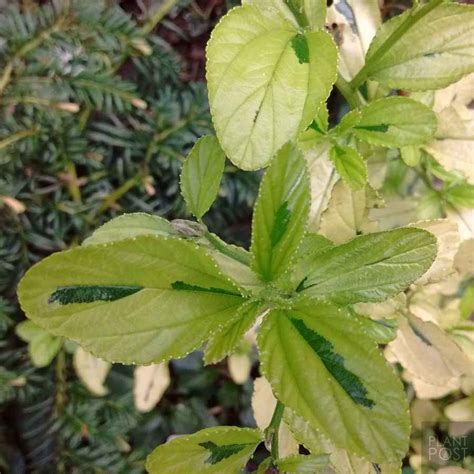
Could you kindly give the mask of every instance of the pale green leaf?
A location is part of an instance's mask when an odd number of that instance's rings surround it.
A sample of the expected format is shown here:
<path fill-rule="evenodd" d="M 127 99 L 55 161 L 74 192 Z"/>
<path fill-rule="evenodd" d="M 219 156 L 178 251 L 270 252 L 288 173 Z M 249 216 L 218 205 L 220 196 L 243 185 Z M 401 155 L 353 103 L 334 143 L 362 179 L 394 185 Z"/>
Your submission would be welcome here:
<path fill-rule="evenodd" d="M 214 30 L 207 48 L 207 73 L 210 107 L 217 136 L 228 157 L 239 167 L 245 169 L 257 169 L 266 166 L 278 150 L 287 142 L 296 138 L 298 132 L 305 129 L 314 118 L 321 103 L 326 100 L 336 77 L 337 52 L 331 37 L 324 31 L 300 33 L 296 26 L 283 16 L 267 14 L 253 5 L 245 5 L 234 9 L 225 16 Z"/>
<path fill-rule="evenodd" d="M 30 342 L 45 331 L 42 328 L 29 320 L 26 320 L 19 323 L 15 328 L 15 332 L 18 337 L 25 342 Z"/>
<path fill-rule="evenodd" d="M 338 173 L 347 184 L 352 188 L 356 190 L 362 189 L 365 185 L 367 181 L 367 166 L 363 157 L 352 147 L 344 145 L 334 145 L 331 150 L 330 156 Z"/>
<path fill-rule="evenodd" d="M 387 344 L 396 338 L 397 335 L 398 323 L 397 319 L 381 319 L 377 320 L 371 319 L 367 317 L 358 315 L 354 315 L 354 316 L 362 326 L 366 334 L 379 344 Z"/>
<path fill-rule="evenodd" d="M 339 124 L 331 130 L 331 134 L 338 136 L 342 136 L 349 131 L 354 127 L 357 126 L 361 119 L 361 114 L 359 110 L 353 110 L 348 113 L 344 115 Z"/>
<path fill-rule="evenodd" d="M 304 419 L 297 415 L 291 409 L 285 408 L 284 419 L 291 429 L 298 441 L 313 453 L 324 454 L 329 454 L 330 463 L 332 470 L 328 471 L 337 474 L 400 474 L 401 470 L 400 468 L 401 462 L 399 461 L 388 464 L 375 464 L 366 459 L 350 454 L 342 448 L 338 448 L 325 437 L 323 436 L 321 432 L 311 427 Z"/>
<path fill-rule="evenodd" d="M 88 238 L 83 243 L 83 245 L 94 245 L 112 242 L 140 236 L 141 235 L 157 235 L 166 236 L 175 233 L 167 220 L 160 217 L 144 213 L 131 213 L 129 214 L 124 214 L 111 220 L 100 227 Z"/>
<path fill-rule="evenodd" d="M 339 178 L 329 157 L 331 147 L 330 143 L 323 143 L 312 149 L 304 153 L 308 168 L 310 177 L 311 203 L 308 229 L 312 232 L 318 233 L 322 213 L 326 210 L 334 187 Z"/>
<path fill-rule="evenodd" d="M 298 149 L 293 144 L 287 144 L 278 153 L 270 165 L 263 178 L 260 188 L 254 211 L 252 231 L 251 259 L 251 266 L 261 277 L 263 281 L 270 281 L 275 280 L 286 272 L 303 237 L 307 224 L 309 209 L 309 179 L 305 161 Z"/>
<path fill-rule="evenodd" d="M 377 33 L 369 49 L 366 58 L 368 76 L 392 88 L 411 90 L 422 90 L 439 89 L 459 80 L 464 75 L 474 70 L 474 7 L 448 2 L 444 2 L 432 9 L 429 5 L 415 7 L 383 24 Z"/>
<path fill-rule="evenodd" d="M 436 255 L 436 239 L 432 234 L 420 229 L 406 228 L 360 236 L 346 243 L 317 254 L 308 263 L 312 269 L 305 279 L 299 284 L 299 291 L 312 296 L 329 298 L 342 304 L 362 302 L 374 302 L 381 301 L 402 291 L 429 269 Z"/>
<path fill-rule="evenodd" d="M 277 398 L 285 405 L 309 422 L 311 426 L 327 435 L 337 446 L 378 463 L 396 461 L 404 456 L 407 450 L 410 431 L 407 403 L 402 385 L 379 351 L 375 342 L 365 333 L 364 329 L 349 311 L 318 300 L 302 299 L 289 309 L 274 310 L 265 319 L 257 336 L 263 373 L 270 382 Z"/>
<path fill-rule="evenodd" d="M 56 356 L 62 346 L 63 342 L 62 338 L 54 336 L 44 331 L 32 339 L 28 346 L 28 352 L 33 363 L 36 367 L 40 368 L 48 366 Z"/>
<path fill-rule="evenodd" d="M 259 430 L 253 429 L 222 426 L 204 429 L 194 434 L 178 437 L 156 448 L 146 460 L 146 469 L 151 474 L 188 474 L 192 472 L 198 472 L 204 474 L 238 474 L 246 464 L 256 448 L 263 441 L 263 435 Z"/>
<path fill-rule="evenodd" d="M 377 223 L 369 219 L 368 215 L 370 206 L 367 197 L 367 190 L 351 190 L 343 181 L 339 181 L 334 188 L 330 199 L 328 207 L 322 216 L 320 230 L 321 234 L 338 245 L 354 238 L 358 235 L 377 231 Z"/>
<path fill-rule="evenodd" d="M 199 219 L 209 210 L 217 195 L 224 170 L 225 162 L 225 156 L 216 137 L 212 136 L 206 136 L 200 138 L 193 147 L 184 164 L 181 175 L 181 191 L 185 200 L 189 210 Z"/>
<path fill-rule="evenodd" d="M 319 472 L 323 472 L 323 469 L 327 468 L 329 464 L 329 455 L 294 455 L 277 461 L 277 465 L 280 470 L 286 473 L 297 474 L 316 474 Z"/>
<path fill-rule="evenodd" d="M 401 156 L 404 162 L 408 166 L 413 167 L 418 165 L 421 159 L 421 151 L 419 146 L 411 145 L 409 146 L 405 146 L 401 148 L 400 153 L 401 151 Z"/>
<path fill-rule="evenodd" d="M 259 314 L 260 303 L 254 301 L 250 301 L 239 308 L 235 315 L 231 317 L 229 321 L 214 333 L 210 338 L 205 349 L 204 360 L 206 364 L 211 364 L 216 363 L 234 352 L 246 333 L 251 328 Z"/>
<path fill-rule="evenodd" d="M 437 125 L 436 117 L 432 110 L 420 103 L 412 99 L 400 97 L 391 97 L 380 99 L 368 105 L 361 110 L 361 120 L 353 129 L 355 136 L 372 144 L 389 147 L 402 147 L 425 143 L 435 134 Z"/>
<path fill-rule="evenodd" d="M 196 349 L 216 330 L 233 316 L 243 301 L 235 284 L 221 274 L 212 258 L 190 241 L 156 236 L 141 236 L 134 239 L 78 248 L 52 255 L 29 270 L 19 285 L 19 296 L 22 307 L 30 319 L 51 333 L 72 339 L 97 356 L 113 362 L 145 364 L 183 356 Z"/>

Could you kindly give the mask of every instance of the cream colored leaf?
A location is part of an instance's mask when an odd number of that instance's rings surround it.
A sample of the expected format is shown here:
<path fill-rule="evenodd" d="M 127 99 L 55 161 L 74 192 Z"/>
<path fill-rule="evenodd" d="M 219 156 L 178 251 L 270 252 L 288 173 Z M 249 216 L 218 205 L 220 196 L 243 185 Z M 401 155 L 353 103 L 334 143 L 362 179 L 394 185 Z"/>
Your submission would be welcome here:
<path fill-rule="evenodd" d="M 417 398 L 424 400 L 433 399 L 440 399 L 453 392 L 460 389 L 461 385 L 461 378 L 454 378 L 444 385 L 436 385 L 430 384 L 414 376 L 408 372 L 404 372 L 403 377 L 404 380 L 411 383 L 415 392 Z"/>
<path fill-rule="evenodd" d="M 462 241 L 474 238 L 474 209 L 469 209 L 466 208 L 462 209 L 448 209 L 447 214 L 448 218 L 451 218 L 457 222 Z"/>
<path fill-rule="evenodd" d="M 228 366 L 231 377 L 236 384 L 243 384 L 249 379 L 252 366 L 251 361 L 249 355 L 245 354 L 233 354 L 228 357 Z"/>
<path fill-rule="evenodd" d="M 437 238 L 438 250 L 436 258 L 430 269 L 419 279 L 414 284 L 421 285 L 438 281 L 453 272 L 453 261 L 458 249 L 460 242 L 460 237 L 457 224 L 453 220 L 447 219 L 441 219 L 437 220 L 419 222 L 411 225 L 411 226 L 429 231 Z"/>
<path fill-rule="evenodd" d="M 307 162 L 310 177 L 311 197 L 311 203 L 309 219 L 308 230 L 312 232 L 318 232 L 322 213 L 326 210 L 331 196 L 332 191 L 338 179 L 338 177 L 333 165 L 329 158 L 329 153 L 331 146 L 329 143 L 322 143 L 313 149 L 305 153 L 305 158 Z"/>
<path fill-rule="evenodd" d="M 269 382 L 264 377 L 260 377 L 254 380 L 254 390 L 251 403 L 254 416 L 257 426 L 262 430 L 266 429 L 270 423 L 277 402 L 272 392 Z M 287 425 L 283 422 L 280 426 L 279 435 L 279 456 L 283 458 L 299 452 L 299 444 L 293 436 Z"/>
<path fill-rule="evenodd" d="M 363 65 L 365 60 L 365 55 L 376 32 L 381 23 L 381 18 L 378 0 L 335 0 L 332 5 L 328 10 L 327 17 L 327 23 L 332 26 L 335 40 L 339 48 L 339 68 L 342 75 L 346 80 L 351 80 Z"/>
<path fill-rule="evenodd" d="M 457 170 L 463 172 L 470 181 L 474 182 L 474 109 L 472 105 L 474 98 L 474 74 L 470 74 L 457 83 L 435 93 L 434 109 L 437 114 L 438 122 L 438 128 L 435 139 L 430 142 L 425 146 L 425 150 L 444 166 L 449 171 Z"/>
<path fill-rule="evenodd" d="M 408 199 L 393 195 L 386 197 L 386 208 L 371 209 L 369 213 L 369 218 L 378 222 L 380 230 L 388 230 L 393 228 L 405 226 L 417 220 L 417 202 L 412 198 Z"/>
<path fill-rule="evenodd" d="M 141 412 L 148 412 L 152 410 L 161 399 L 164 393 L 170 384 L 170 375 L 168 363 L 162 363 L 136 367 L 134 373 L 134 389 L 133 387 L 134 402 L 136 409 Z"/>
<path fill-rule="evenodd" d="M 464 241 L 460 246 L 454 260 L 454 266 L 459 273 L 464 276 L 474 274 L 474 239 L 470 239 Z"/>
<path fill-rule="evenodd" d="M 435 386 L 444 386 L 463 375 L 473 374 L 474 370 L 473 365 L 457 345 L 439 327 L 432 323 L 422 321 L 415 317 L 411 316 L 407 318 L 400 318 L 398 334 L 396 339 L 389 344 L 390 351 L 407 371 L 418 379 Z"/>
<path fill-rule="evenodd" d="M 412 421 L 412 425 L 414 429 L 418 430 L 422 429 L 424 423 L 434 423 L 441 418 L 441 413 L 435 403 L 430 400 L 422 400 L 415 398 L 412 403 L 410 408 L 410 412 Z"/>
<path fill-rule="evenodd" d="M 353 190 L 341 180 L 334 187 L 327 209 L 321 216 L 320 233 L 321 234 L 338 245 L 354 238 L 361 233 L 368 233 L 377 231 L 377 223 L 368 219 L 368 208 L 366 194 L 366 190 Z"/>
<path fill-rule="evenodd" d="M 108 374 L 112 366 L 110 363 L 96 357 L 78 346 L 73 357 L 73 365 L 78 376 L 91 393 L 98 396 L 102 396 L 107 395 L 108 391 L 104 384 Z"/>
<path fill-rule="evenodd" d="M 444 411 L 449 420 L 453 421 L 462 422 L 466 422 L 474 420 L 474 398 L 466 398 L 452 403 L 446 407 Z"/>

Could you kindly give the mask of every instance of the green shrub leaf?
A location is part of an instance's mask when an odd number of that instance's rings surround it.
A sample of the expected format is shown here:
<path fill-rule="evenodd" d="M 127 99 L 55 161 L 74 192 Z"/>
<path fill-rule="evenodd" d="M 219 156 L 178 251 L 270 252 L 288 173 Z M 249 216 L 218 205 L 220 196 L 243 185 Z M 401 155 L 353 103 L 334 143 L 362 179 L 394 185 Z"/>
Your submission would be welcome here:
<path fill-rule="evenodd" d="M 352 188 L 356 190 L 361 189 L 364 187 L 367 181 L 367 166 L 363 157 L 352 147 L 344 145 L 334 145 L 330 153 L 330 157 L 334 164 L 337 171 L 344 181 Z"/>
<path fill-rule="evenodd" d="M 217 195 L 224 170 L 225 162 L 225 155 L 216 137 L 212 136 L 206 136 L 199 139 L 194 146 L 186 160 L 183 166 L 181 177 L 181 189 L 183 196 L 190 211 L 199 219 L 209 210 Z"/>
<path fill-rule="evenodd" d="M 383 24 L 379 29 L 366 56 L 366 69 L 369 77 L 390 87 L 416 91 L 439 89 L 457 81 L 464 75 L 474 71 L 474 7 L 445 2 L 433 8 L 428 5 L 415 7 Z M 404 32 L 399 39 L 398 32 Z"/>
<path fill-rule="evenodd" d="M 300 283 L 299 288 L 303 293 L 316 297 L 326 297 L 343 304 L 362 302 L 374 302 L 381 301 L 400 292 L 426 272 L 433 262 L 437 251 L 436 238 L 430 233 L 420 229 L 406 228 L 360 236 L 344 244 L 329 249 L 313 256 L 308 264 L 312 269 L 304 280 Z"/>
<path fill-rule="evenodd" d="M 251 251 L 252 257 L 251 266 L 258 275 L 265 281 L 271 281 L 276 279 L 288 270 L 289 265 L 303 237 L 309 213 L 309 179 L 305 161 L 298 149 L 292 144 L 287 144 L 279 152 L 270 165 L 262 181 L 254 212 Z"/>
<path fill-rule="evenodd" d="M 160 217 L 144 213 L 131 213 L 129 214 L 124 214 L 111 220 L 100 227 L 88 238 L 84 241 L 83 245 L 94 245 L 106 243 L 137 237 L 141 235 L 157 235 L 166 236 L 175 234 L 170 224 L 167 220 Z"/>
<path fill-rule="evenodd" d="M 324 454 L 320 455 L 293 455 L 277 461 L 278 468 L 283 472 L 293 474 L 317 474 L 321 469 L 321 472 L 326 472 L 329 464 L 329 456 Z"/>
<path fill-rule="evenodd" d="M 238 474 L 246 464 L 256 448 L 263 441 L 263 435 L 259 430 L 246 428 L 228 427 L 224 426 L 204 429 L 192 435 L 178 437 L 156 448 L 147 459 L 146 468 L 150 474 L 187 474 L 194 472 L 213 474 L 227 473 L 232 474 Z"/>
<path fill-rule="evenodd" d="M 260 303 L 257 301 L 250 301 L 240 307 L 234 316 L 211 336 L 206 347 L 203 361 L 207 364 L 217 363 L 225 357 L 233 353 L 243 338 L 245 334 L 252 326 L 260 313 Z"/>
<path fill-rule="evenodd" d="M 55 254 L 39 263 L 29 271 L 20 283 L 19 296 L 22 307 L 32 321 L 53 334 L 74 340 L 90 352 L 106 360 L 143 364 L 162 361 L 174 357 L 180 357 L 199 347 L 210 335 L 233 316 L 243 302 L 239 287 L 221 274 L 214 260 L 192 242 L 159 236 L 141 236 L 134 239 L 118 241 L 103 245 L 93 245 Z"/>
<path fill-rule="evenodd" d="M 316 115 L 321 104 L 328 96 L 336 77 L 337 50 L 331 37 L 323 31 L 301 33 L 293 23 L 283 14 L 269 13 L 251 3 L 231 11 L 214 30 L 207 48 L 207 74 L 210 106 L 217 135 L 226 154 L 238 167 L 251 170 L 266 166 L 278 150 L 287 142 L 296 138 L 299 131 L 306 129 Z"/>
<path fill-rule="evenodd" d="M 375 101 L 362 109 L 359 123 L 352 129 L 357 138 L 367 141 L 373 144 L 388 147 L 404 147 L 410 145 L 426 143 L 436 133 L 437 121 L 436 116 L 433 111 L 424 105 L 412 99 L 400 97 L 390 97 Z"/>
<path fill-rule="evenodd" d="M 265 319 L 259 332 L 258 343 L 263 373 L 270 382 L 277 399 L 327 436 L 338 446 L 378 463 L 397 460 L 403 457 L 408 447 L 409 429 L 408 407 L 402 385 L 379 351 L 375 343 L 365 332 L 362 326 L 347 310 L 336 307 L 326 302 L 302 299 L 290 309 L 273 310 Z"/>

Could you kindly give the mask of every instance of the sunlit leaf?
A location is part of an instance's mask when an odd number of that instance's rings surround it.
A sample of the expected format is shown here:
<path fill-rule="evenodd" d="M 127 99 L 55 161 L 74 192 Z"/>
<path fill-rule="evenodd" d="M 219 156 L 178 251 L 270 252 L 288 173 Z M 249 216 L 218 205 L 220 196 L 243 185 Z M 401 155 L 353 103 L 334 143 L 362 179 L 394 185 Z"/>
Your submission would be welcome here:
<path fill-rule="evenodd" d="M 420 4 L 404 13 L 393 18 L 382 25 L 375 37 L 366 56 L 367 68 L 370 77 L 392 88 L 412 90 L 424 90 L 439 89 L 459 80 L 463 75 L 474 71 L 474 38 L 472 34 L 474 27 L 474 10 L 471 6 L 461 5 L 457 3 L 445 2 L 433 8 Z M 394 38 L 397 31 L 402 31 L 409 23 L 413 24 L 400 37 Z"/>
<path fill-rule="evenodd" d="M 124 240 L 102 245 L 92 245 L 52 255 L 31 269 L 20 283 L 19 296 L 23 309 L 34 322 L 54 334 L 67 337 L 79 343 L 88 351 L 107 360 L 141 364 L 163 361 L 172 357 L 181 357 L 197 348 L 235 313 L 242 302 L 238 287 L 220 272 L 212 258 L 190 241 L 156 236 L 142 236 L 131 240 Z"/>
<path fill-rule="evenodd" d="M 254 5 L 246 5 L 234 9 L 225 16 L 214 30 L 207 48 L 207 73 L 210 107 L 217 136 L 228 157 L 239 167 L 245 169 L 257 169 L 266 166 L 278 150 L 287 142 L 296 138 L 298 132 L 305 129 L 313 120 L 321 103 L 326 100 L 336 77 L 337 51 L 331 38 L 325 31 L 301 32 L 285 15 L 266 14 Z"/>
<path fill-rule="evenodd" d="M 266 172 L 261 184 L 253 215 L 251 252 L 252 256 L 251 266 L 261 277 L 263 281 L 271 281 L 276 279 L 286 272 L 303 237 L 306 227 L 309 209 L 309 179 L 305 161 L 298 149 L 293 144 L 287 144 L 279 152 Z"/>
<path fill-rule="evenodd" d="M 206 136 L 199 139 L 194 146 L 184 163 L 181 175 L 181 191 L 185 200 L 189 210 L 199 219 L 208 211 L 217 196 L 225 164 L 225 155 L 221 148 L 217 139 L 213 136 Z"/>
<path fill-rule="evenodd" d="M 436 117 L 432 110 L 420 103 L 412 99 L 399 97 L 389 97 L 372 102 L 361 110 L 361 117 L 359 122 L 353 129 L 354 134 L 361 140 L 365 140 L 375 145 L 391 147 L 402 147 L 425 143 L 435 134 L 437 125 Z"/>
<path fill-rule="evenodd" d="M 202 430 L 192 435 L 178 437 L 156 448 L 147 459 L 146 465 L 147 471 L 151 474 L 187 474 L 194 472 L 213 474 L 220 474 L 224 473 L 237 474 L 244 467 L 258 445 L 263 439 L 262 433 L 258 430 L 254 429 L 221 426 Z"/>
<path fill-rule="evenodd" d="M 263 373 L 270 382 L 273 390 L 281 402 L 306 420 L 316 429 L 321 430 L 337 445 L 376 462 L 396 461 L 404 455 L 407 449 L 409 433 L 409 421 L 407 417 L 407 406 L 403 389 L 399 381 L 379 352 L 376 345 L 347 311 L 323 302 L 303 299 L 289 309 L 274 310 L 265 319 L 259 332 L 258 343 Z"/>

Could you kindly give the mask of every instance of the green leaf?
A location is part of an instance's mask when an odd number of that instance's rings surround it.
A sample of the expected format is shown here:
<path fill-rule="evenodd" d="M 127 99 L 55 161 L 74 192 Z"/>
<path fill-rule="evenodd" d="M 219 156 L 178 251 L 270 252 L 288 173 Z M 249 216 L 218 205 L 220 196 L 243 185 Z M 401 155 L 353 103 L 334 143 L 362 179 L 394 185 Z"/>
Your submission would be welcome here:
<path fill-rule="evenodd" d="M 62 338 L 54 336 L 43 330 L 40 334 L 33 338 L 28 347 L 28 352 L 33 363 L 36 367 L 40 368 L 48 366 L 56 356 L 62 346 L 63 342 Z"/>
<path fill-rule="evenodd" d="M 102 244 L 144 235 L 158 235 L 165 236 L 173 234 L 174 232 L 170 224 L 167 220 L 160 217 L 144 213 L 132 213 L 128 214 L 124 214 L 111 220 L 100 227 L 88 238 L 84 241 L 83 245 L 93 245 Z"/>
<path fill-rule="evenodd" d="M 323 31 L 301 33 L 296 26 L 284 15 L 248 4 L 234 9 L 225 16 L 214 30 L 207 48 L 207 73 L 210 107 L 217 136 L 226 154 L 238 167 L 249 170 L 261 168 L 267 165 L 278 150 L 287 142 L 296 138 L 299 131 L 305 130 L 314 118 L 320 106 L 328 96 L 336 77 L 337 52 L 331 37 Z"/>
<path fill-rule="evenodd" d="M 146 468 L 150 474 L 187 474 L 194 472 L 213 474 L 220 474 L 224 473 L 237 474 L 246 464 L 256 448 L 263 440 L 262 434 L 259 430 L 253 429 L 222 426 L 204 429 L 192 435 L 178 437 L 156 448 L 147 459 Z"/>
<path fill-rule="evenodd" d="M 277 461 L 277 465 L 280 471 L 287 473 L 302 474 L 306 473 L 311 474 L 317 474 L 321 469 L 321 472 L 328 468 L 329 462 L 329 456 L 324 454 L 322 455 L 294 455 Z"/>
<path fill-rule="evenodd" d="M 356 126 L 357 126 L 361 118 L 361 114 L 359 110 L 353 110 L 348 113 L 344 115 L 339 124 L 331 130 L 331 134 L 338 136 L 342 136 Z"/>
<path fill-rule="evenodd" d="M 393 340 L 394 340 L 397 334 L 398 325 L 398 321 L 395 319 L 386 319 L 374 320 L 367 317 L 358 315 L 354 315 L 354 316 L 364 328 L 366 334 L 379 344 L 387 344 Z"/>
<path fill-rule="evenodd" d="M 410 430 L 407 404 L 402 384 L 381 355 L 374 341 L 365 333 L 364 329 L 349 311 L 321 301 L 303 298 L 288 309 L 273 310 L 265 319 L 259 332 L 258 341 L 262 371 L 271 384 L 275 394 L 280 401 L 327 436 L 338 446 L 378 463 L 397 460 L 403 457 L 408 447 Z"/>
<path fill-rule="evenodd" d="M 412 145 L 410 146 L 406 146 L 401 148 L 400 153 L 401 151 L 401 157 L 404 162 L 407 166 L 413 167 L 418 165 L 421 159 L 421 151 L 419 146 Z"/>
<path fill-rule="evenodd" d="M 309 208 L 309 179 L 305 161 L 298 149 L 292 144 L 287 144 L 278 153 L 270 165 L 263 178 L 255 206 L 253 219 L 251 252 L 252 256 L 251 267 L 265 281 L 271 281 L 276 279 L 286 272 L 291 261 L 303 237 L 308 218 Z"/>
<path fill-rule="evenodd" d="M 349 146 L 336 144 L 332 148 L 330 154 L 331 159 L 333 162 L 337 171 L 344 181 L 352 188 L 356 190 L 361 189 L 364 187 L 367 181 L 367 166 L 363 157 L 353 148 Z"/>
<path fill-rule="evenodd" d="M 445 196 L 448 201 L 455 206 L 459 206 L 469 208 L 474 208 L 474 185 L 464 183 L 452 187 L 447 190 Z"/>
<path fill-rule="evenodd" d="M 252 327 L 260 313 L 260 302 L 250 301 L 241 306 L 234 316 L 211 336 L 208 342 L 205 350 L 204 359 L 205 364 L 213 364 L 218 362 L 235 351 L 242 340 L 246 332 Z"/>
<path fill-rule="evenodd" d="M 221 148 L 217 138 L 213 136 L 206 136 L 200 138 L 193 147 L 184 164 L 181 175 L 181 191 L 189 210 L 199 219 L 209 210 L 217 195 L 224 170 L 225 162 L 225 154 Z"/>
<path fill-rule="evenodd" d="M 19 286 L 19 297 L 23 310 L 32 321 L 53 334 L 74 340 L 96 356 L 114 362 L 145 364 L 184 356 L 201 345 L 207 338 L 237 312 L 244 299 L 239 296 L 240 288 L 220 272 L 215 261 L 194 243 L 173 237 L 151 236 L 140 236 L 133 239 L 83 247 L 55 254 L 45 259 L 28 271 Z"/>
<path fill-rule="evenodd" d="M 31 321 L 30 320 L 26 320 L 19 323 L 15 328 L 15 332 L 18 337 L 25 342 L 30 342 L 36 337 L 43 333 L 44 331 L 43 329 Z"/>
<path fill-rule="evenodd" d="M 474 71 L 474 7 L 448 2 L 436 6 L 431 2 L 424 6 L 417 6 L 383 24 L 379 29 L 366 56 L 366 69 L 368 77 L 378 81 L 392 88 L 411 90 L 429 90 L 442 88 L 458 80 L 464 75 Z"/>
<path fill-rule="evenodd" d="M 400 97 L 388 97 L 371 103 L 362 109 L 360 122 L 354 127 L 353 131 L 356 137 L 372 144 L 388 147 L 404 147 L 410 145 L 422 144 L 428 141 L 436 132 L 437 122 L 436 116 L 431 109 L 412 99 Z"/>
<path fill-rule="evenodd" d="M 346 243 L 327 250 L 312 257 L 308 264 L 312 269 L 304 280 L 300 283 L 299 288 L 302 293 L 315 297 L 324 297 L 343 304 L 362 302 L 377 302 L 399 293 L 425 273 L 433 262 L 437 252 L 436 238 L 430 233 L 420 229 L 404 228 L 390 231 L 376 233 L 360 236 Z"/>

